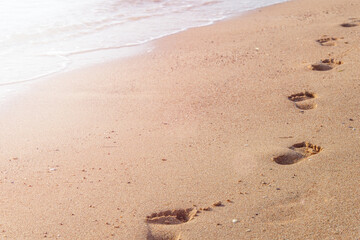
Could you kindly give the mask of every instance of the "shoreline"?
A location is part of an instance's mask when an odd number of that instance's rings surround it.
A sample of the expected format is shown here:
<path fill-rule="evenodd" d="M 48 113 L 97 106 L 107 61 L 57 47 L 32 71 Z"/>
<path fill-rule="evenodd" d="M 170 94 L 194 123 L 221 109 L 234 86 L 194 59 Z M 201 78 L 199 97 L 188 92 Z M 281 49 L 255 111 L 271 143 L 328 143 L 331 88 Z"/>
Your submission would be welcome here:
<path fill-rule="evenodd" d="M 107 47 L 101 47 L 80 51 L 67 52 L 55 54 L 52 53 L 48 56 L 62 58 L 64 61 L 61 66 L 56 66 L 58 68 L 50 69 L 46 72 L 38 73 L 33 76 L 22 78 L 18 80 L 11 79 L 6 82 L 0 83 L 0 87 L 4 86 L 20 84 L 39 80 L 55 76 L 75 70 L 79 70 L 93 67 L 100 64 L 109 63 L 129 57 L 133 57 L 139 54 L 145 53 L 153 50 L 151 46 L 153 43 L 163 38 L 186 31 L 193 28 L 199 28 L 209 26 L 217 23 L 223 21 L 238 17 L 249 12 L 266 7 L 268 6 L 261 6 L 254 9 L 240 11 L 239 13 L 215 19 L 209 19 L 209 22 L 197 25 L 180 28 L 171 32 L 162 34 L 160 35 L 136 42 L 128 43 L 119 46 Z M 278 4 L 280 3 L 274 3 L 269 6 Z M 94 59 L 103 59 L 102 61 Z"/>
<path fill-rule="evenodd" d="M 360 20 L 353 19 L 360 4 L 345 0 L 320 1 L 296 0 L 253 10 L 241 16 L 204 27 L 194 28 L 155 41 L 155 50 L 148 53 L 55 76 L 28 84 L 30 90 L 10 100 L 11 104 L 1 106 L 0 173 L 0 185 L 3 195 L 1 202 L 0 238 L 9 239 L 106 239 L 328 239 L 337 238 L 352 239 L 359 236 L 358 160 L 360 117 L 358 110 L 359 42 L 356 31 L 360 28 Z M 315 71 L 321 59 L 335 60 L 318 68 L 331 68 L 326 71 Z M 347 21 L 359 25 L 351 28 L 340 26 Z"/>

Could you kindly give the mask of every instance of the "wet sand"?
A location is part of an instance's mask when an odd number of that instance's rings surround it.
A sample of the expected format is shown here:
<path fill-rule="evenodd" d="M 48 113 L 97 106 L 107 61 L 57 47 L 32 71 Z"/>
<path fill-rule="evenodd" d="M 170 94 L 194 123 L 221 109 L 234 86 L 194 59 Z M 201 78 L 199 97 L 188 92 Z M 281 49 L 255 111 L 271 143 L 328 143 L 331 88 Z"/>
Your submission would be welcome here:
<path fill-rule="evenodd" d="M 155 50 L 135 57 L 64 74 L 48 79 L 26 84 L 27 90 L 0 106 L 0 148 L 0 187 L 2 195 L 0 202 L 0 239 L 7 239 L 202 239 L 356 239 L 360 237 L 360 200 L 359 196 L 360 167 L 360 118 L 359 107 L 360 69 L 359 54 L 360 4 L 349 0 L 297 0 L 260 9 L 242 16 L 210 26 L 192 29 L 154 42 Z"/>

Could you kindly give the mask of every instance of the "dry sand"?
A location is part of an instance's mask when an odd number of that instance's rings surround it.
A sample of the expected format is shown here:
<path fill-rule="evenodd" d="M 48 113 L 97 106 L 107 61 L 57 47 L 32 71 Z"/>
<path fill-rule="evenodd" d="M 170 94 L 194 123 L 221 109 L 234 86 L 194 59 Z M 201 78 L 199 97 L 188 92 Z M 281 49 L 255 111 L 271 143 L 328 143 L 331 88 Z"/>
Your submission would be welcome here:
<path fill-rule="evenodd" d="M 206 27 L 192 29 L 157 41 L 155 51 L 128 59 L 77 71 L 24 85 L 30 89 L 0 106 L 0 158 L 0 239 L 183 239 L 360 239 L 360 105 L 360 63 L 359 58 L 360 2 L 348 0 L 296 0 L 256 10 L 237 18 Z"/>

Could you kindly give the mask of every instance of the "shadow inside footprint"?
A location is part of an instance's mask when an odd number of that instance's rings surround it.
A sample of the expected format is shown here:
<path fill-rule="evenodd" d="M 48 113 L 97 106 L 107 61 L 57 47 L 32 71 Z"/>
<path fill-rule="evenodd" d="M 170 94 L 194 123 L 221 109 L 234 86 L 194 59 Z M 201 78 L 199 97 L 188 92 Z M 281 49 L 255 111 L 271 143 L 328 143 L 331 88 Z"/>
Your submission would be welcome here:
<path fill-rule="evenodd" d="M 340 25 L 340 26 L 348 28 L 349 27 L 354 27 L 359 25 L 355 23 L 344 23 Z"/>
<path fill-rule="evenodd" d="M 154 213 L 147 217 L 146 221 L 149 223 L 158 224 L 163 224 L 172 225 L 185 223 L 193 219 L 197 212 L 198 211 L 194 208 L 191 208 L 187 209 L 170 210 L 157 213 Z"/>
<path fill-rule="evenodd" d="M 289 153 L 273 158 L 273 160 L 277 163 L 281 165 L 290 165 L 296 163 L 301 160 L 303 159 L 303 155 L 300 154 L 296 152 L 289 152 Z"/>
<path fill-rule="evenodd" d="M 340 65 L 344 62 L 333 59 L 324 59 L 326 60 L 321 60 L 319 63 L 313 64 L 309 67 L 311 70 L 318 71 L 327 71 L 333 69 L 336 65 Z"/>
<path fill-rule="evenodd" d="M 291 151 L 285 154 L 272 158 L 274 159 L 272 160 L 281 165 L 289 165 L 294 164 L 308 157 L 319 153 L 322 149 L 321 147 L 307 142 L 303 142 L 301 143 L 297 143 L 288 148 L 293 151 Z"/>

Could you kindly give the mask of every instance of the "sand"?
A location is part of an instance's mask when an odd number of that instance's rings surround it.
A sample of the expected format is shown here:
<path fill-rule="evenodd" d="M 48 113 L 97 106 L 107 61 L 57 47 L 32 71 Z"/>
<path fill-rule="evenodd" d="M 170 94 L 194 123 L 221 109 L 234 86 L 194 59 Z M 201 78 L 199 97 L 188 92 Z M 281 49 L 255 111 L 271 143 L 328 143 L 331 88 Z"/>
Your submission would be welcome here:
<path fill-rule="evenodd" d="M 360 3 L 348 0 L 297 0 L 252 11 L 242 16 L 206 27 L 196 28 L 152 42 L 155 51 L 17 86 L 23 90 L 0 105 L 0 190 L 0 239 L 183 239 L 356 239 L 360 237 L 360 145 L 360 115 L 359 108 L 360 68 L 359 55 Z"/>

